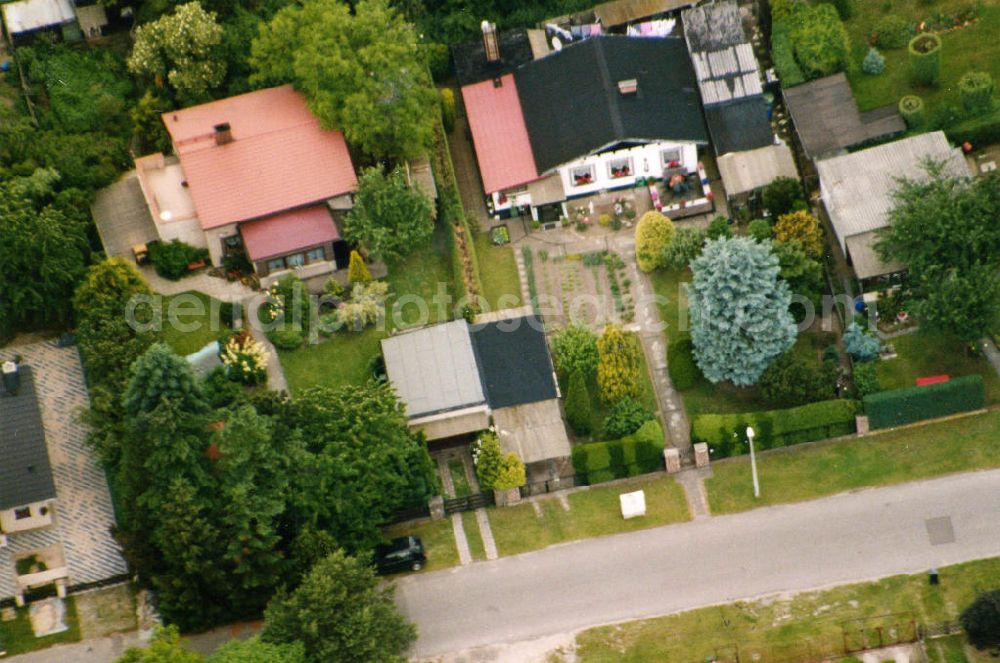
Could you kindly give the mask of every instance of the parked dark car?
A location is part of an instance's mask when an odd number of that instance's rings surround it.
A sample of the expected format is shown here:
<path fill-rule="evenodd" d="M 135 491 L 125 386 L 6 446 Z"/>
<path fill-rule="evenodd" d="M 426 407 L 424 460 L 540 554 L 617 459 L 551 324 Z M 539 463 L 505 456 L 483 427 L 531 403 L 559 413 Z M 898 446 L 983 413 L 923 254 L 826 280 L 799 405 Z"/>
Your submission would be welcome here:
<path fill-rule="evenodd" d="M 426 562 L 426 555 L 421 539 L 414 536 L 395 538 L 389 543 L 376 548 L 374 558 L 377 571 L 381 574 L 388 574 L 403 571 L 419 571 Z"/>

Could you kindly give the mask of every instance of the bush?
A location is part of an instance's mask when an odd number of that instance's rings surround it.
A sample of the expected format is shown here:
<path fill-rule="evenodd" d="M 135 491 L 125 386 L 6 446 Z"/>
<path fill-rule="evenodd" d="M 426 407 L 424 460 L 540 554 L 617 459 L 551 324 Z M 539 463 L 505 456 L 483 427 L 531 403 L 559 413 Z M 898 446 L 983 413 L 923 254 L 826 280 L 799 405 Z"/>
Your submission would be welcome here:
<path fill-rule="evenodd" d="M 773 230 L 774 237 L 777 241 L 784 242 L 795 240 L 799 241 L 808 256 L 815 259 L 822 257 L 823 253 L 823 240 L 822 231 L 818 219 L 807 211 L 801 210 L 779 216 L 776 221 Z"/>
<path fill-rule="evenodd" d="M 884 72 L 886 65 L 885 58 L 874 48 L 870 48 L 862 63 L 862 69 L 866 74 L 873 75 L 879 75 Z"/>
<path fill-rule="evenodd" d="M 158 275 L 169 280 L 179 280 L 188 273 L 188 264 L 208 258 L 208 252 L 176 239 L 170 242 L 154 242 L 149 245 L 149 257 Z"/>
<path fill-rule="evenodd" d="M 663 432 L 659 422 L 654 419 L 646 422 L 634 433 L 621 439 L 577 445 L 572 448 L 572 460 L 578 481 L 582 484 L 594 484 L 656 471 L 662 468 Z"/>
<path fill-rule="evenodd" d="M 924 104 L 921 97 L 914 95 L 906 95 L 900 99 L 898 106 L 899 111 L 909 129 L 915 129 L 920 127 L 924 121 Z"/>
<path fill-rule="evenodd" d="M 505 468 L 505 457 L 496 432 L 492 428 L 482 432 L 472 446 L 471 452 L 473 459 L 480 488 L 483 492 L 492 491 Z"/>
<path fill-rule="evenodd" d="M 831 398 L 836 395 L 837 370 L 833 364 L 810 361 L 790 350 L 776 360 L 764 370 L 759 383 L 764 396 L 773 403 L 791 406 L 795 406 Z"/>
<path fill-rule="evenodd" d="M 846 20 L 852 17 L 855 12 L 854 0 L 819 0 L 832 5 L 836 9 L 839 16 L 842 20 Z"/>
<path fill-rule="evenodd" d="M 266 380 L 268 355 L 262 344 L 258 342 L 246 331 L 242 331 L 231 336 L 226 343 L 221 353 L 221 360 L 226 368 L 229 379 L 249 385 L 260 384 Z"/>
<path fill-rule="evenodd" d="M 373 279 L 371 274 L 360 253 L 356 250 L 352 250 L 350 254 L 348 269 L 348 280 L 350 284 L 363 283 L 370 283 Z"/>
<path fill-rule="evenodd" d="M 805 10 L 801 11 L 791 34 L 796 59 L 807 78 L 816 78 L 847 70 L 850 65 L 851 48 L 846 30 L 836 10 L 831 5 L 822 4 L 813 6 L 804 5 Z"/>
<path fill-rule="evenodd" d="M 907 46 L 913 79 L 917 84 L 929 86 L 937 85 L 940 75 L 941 48 L 942 44 L 940 37 L 934 33 L 922 33 L 910 40 Z"/>
<path fill-rule="evenodd" d="M 807 208 L 805 201 L 801 182 L 791 177 L 778 177 L 765 187 L 762 196 L 764 207 L 769 211 L 771 218 L 775 219 L 788 213 Z"/>
<path fill-rule="evenodd" d="M 619 326 L 608 324 L 598 342 L 598 356 L 597 377 L 601 400 L 606 404 L 613 404 L 625 397 L 634 397 L 638 395 L 639 373 L 639 350 L 633 337 L 624 333 Z"/>
<path fill-rule="evenodd" d="M 856 364 L 853 373 L 853 378 L 854 384 L 857 390 L 858 397 L 862 398 L 869 395 L 882 391 L 877 372 L 878 361 Z"/>
<path fill-rule="evenodd" d="M 290 326 L 283 326 L 266 333 L 267 337 L 275 347 L 281 350 L 294 350 L 299 348 L 302 344 L 305 337 L 304 333 L 300 330 Z"/>
<path fill-rule="evenodd" d="M 848 328 L 843 337 L 844 348 L 852 357 L 856 362 L 870 362 L 877 358 L 881 348 L 881 345 L 878 339 L 866 333 L 856 324 L 852 323 Z"/>
<path fill-rule="evenodd" d="M 693 356 L 693 342 L 689 336 L 684 336 L 670 343 L 667 352 L 667 364 L 669 375 L 674 386 L 679 391 L 684 391 L 693 387 L 701 375 Z"/>
<path fill-rule="evenodd" d="M 726 217 L 720 215 L 715 217 L 710 223 L 707 229 L 706 236 L 709 239 L 729 238 L 732 236 L 729 221 Z"/>
<path fill-rule="evenodd" d="M 672 241 L 668 244 L 663 253 L 661 261 L 662 266 L 668 269 L 679 271 L 686 269 L 692 260 L 699 256 L 706 240 L 706 232 L 699 228 L 682 228 L 677 230 Z"/>
<path fill-rule="evenodd" d="M 597 335 L 584 325 L 571 325 L 555 334 L 551 339 L 553 359 L 556 370 L 565 375 L 570 375 L 576 371 L 582 372 L 585 378 L 595 375 L 598 363 L 598 356 Z"/>
<path fill-rule="evenodd" d="M 875 42 L 878 47 L 889 50 L 902 48 L 906 46 L 912 35 L 912 29 L 909 23 L 899 15 L 893 14 L 889 14 L 882 17 L 875 25 Z"/>
<path fill-rule="evenodd" d="M 970 375 L 935 384 L 885 391 L 869 395 L 864 398 L 864 406 L 872 429 L 883 428 L 902 425 L 925 419 L 940 417 L 962 412 L 984 408 L 985 399 L 982 375 Z"/>
<path fill-rule="evenodd" d="M 776 22 L 773 26 L 772 31 L 771 44 L 772 58 L 777 75 L 783 88 L 789 88 L 804 83 L 806 79 L 794 56 L 794 52 L 788 27 Z"/>
<path fill-rule="evenodd" d="M 456 117 L 456 105 L 453 91 L 449 88 L 442 88 L 440 91 L 440 101 L 443 125 L 446 133 L 450 133 L 454 130 Z"/>
<path fill-rule="evenodd" d="M 583 371 L 575 370 L 570 375 L 566 398 L 564 406 L 567 422 L 576 435 L 589 435 L 592 431 L 592 410 L 590 397 Z"/>
<path fill-rule="evenodd" d="M 980 649 L 1000 646 L 1000 589 L 978 594 L 974 602 L 963 611 L 960 617 L 961 623 L 967 634 L 970 644 Z"/>
<path fill-rule="evenodd" d="M 635 236 L 637 265 L 641 271 L 649 272 L 661 266 L 663 253 L 672 240 L 674 233 L 674 227 L 669 218 L 657 211 L 651 210 L 641 217 L 636 227 Z"/>
<path fill-rule="evenodd" d="M 772 234 L 771 224 L 765 219 L 755 219 L 748 224 L 747 232 L 749 236 L 759 241 L 763 241 L 771 238 Z"/>
<path fill-rule="evenodd" d="M 652 419 L 654 415 L 633 398 L 624 398 L 614 405 L 605 420 L 603 433 L 606 438 L 622 438 L 635 432 L 646 422 Z"/>
<path fill-rule="evenodd" d="M 964 74 L 959 81 L 959 90 L 963 106 L 967 112 L 974 114 L 981 114 L 988 113 L 993 107 L 994 82 L 991 75 L 986 72 L 971 71 Z"/>
<path fill-rule="evenodd" d="M 507 490 L 525 485 L 526 481 L 526 469 L 524 463 L 517 454 L 513 452 L 509 452 L 503 458 L 498 475 L 493 485 L 493 489 L 498 490 Z"/>
<path fill-rule="evenodd" d="M 752 426 L 756 432 L 755 445 L 758 449 L 772 449 L 810 441 L 851 434 L 856 430 L 855 417 L 859 409 L 858 401 L 837 399 L 818 402 L 792 408 L 759 412 L 735 414 L 710 414 L 696 415 L 692 420 L 692 441 L 709 443 L 713 457 L 720 458 L 743 453 L 747 450 L 745 442 L 745 431 L 747 426 Z"/>

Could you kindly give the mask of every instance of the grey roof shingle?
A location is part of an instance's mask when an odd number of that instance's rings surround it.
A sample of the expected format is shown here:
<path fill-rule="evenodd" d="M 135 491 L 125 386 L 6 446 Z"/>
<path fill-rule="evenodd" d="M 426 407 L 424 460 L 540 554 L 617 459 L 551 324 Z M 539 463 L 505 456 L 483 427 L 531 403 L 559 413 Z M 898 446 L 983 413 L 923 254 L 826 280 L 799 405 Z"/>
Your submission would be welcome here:
<path fill-rule="evenodd" d="M 523 65 L 514 74 L 526 127 L 538 172 L 545 173 L 561 165 L 621 143 L 670 140 L 706 143 L 707 137 L 694 72 L 683 41 L 676 38 L 633 38 L 617 36 L 600 36 L 569 45 L 560 51 Z M 619 93 L 618 82 L 630 79 L 638 80 L 638 93 L 627 95 Z"/>
<path fill-rule="evenodd" d="M 16 394 L 10 394 L 0 385 L 0 511 L 32 503 L 55 498 L 56 492 L 46 444 L 42 419 L 31 368 L 26 366 L 19 366 L 20 386 Z"/>

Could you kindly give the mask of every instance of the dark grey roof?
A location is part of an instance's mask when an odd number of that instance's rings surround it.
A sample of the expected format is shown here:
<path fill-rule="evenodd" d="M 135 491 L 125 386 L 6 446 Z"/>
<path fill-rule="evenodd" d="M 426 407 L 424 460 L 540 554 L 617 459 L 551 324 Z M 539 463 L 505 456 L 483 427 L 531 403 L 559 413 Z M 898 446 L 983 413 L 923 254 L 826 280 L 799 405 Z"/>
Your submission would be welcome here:
<path fill-rule="evenodd" d="M 475 351 L 481 379 L 489 406 L 495 409 L 552 399 L 557 396 L 553 368 L 540 319 L 532 315 L 508 320 L 471 326 L 470 330 Z"/>
<path fill-rule="evenodd" d="M 514 73 L 527 130 L 538 172 L 544 173 L 558 166 L 623 142 L 672 140 L 708 143 L 695 76 L 683 40 L 676 38 L 632 38 L 617 36 L 601 36 L 570 45 L 560 51 L 524 65 Z M 619 93 L 618 82 L 630 79 L 638 80 L 638 93 L 627 95 Z"/>
<path fill-rule="evenodd" d="M 834 154 L 841 150 L 905 131 L 905 123 L 893 106 L 861 114 L 858 108 L 846 77 L 842 72 L 784 90 L 783 96 L 803 148 L 810 159 Z"/>
<path fill-rule="evenodd" d="M 738 7 L 734 0 L 725 1 L 698 7 L 683 12 L 684 33 L 694 68 L 705 110 L 706 123 L 717 155 L 765 147 L 774 141 L 763 95 L 758 62 L 743 28 Z"/>
<path fill-rule="evenodd" d="M 7 393 L 0 385 L 0 511 L 57 497 L 46 446 L 44 430 L 31 367 L 19 366 L 20 386 L 16 394 Z"/>
<path fill-rule="evenodd" d="M 482 39 L 459 44 L 453 44 L 451 48 L 457 80 L 460 86 L 467 85 L 498 77 L 511 72 L 522 64 L 532 61 L 533 53 L 526 30 L 512 30 L 498 33 L 500 61 L 492 63 L 487 61 Z"/>
<path fill-rule="evenodd" d="M 756 95 L 725 104 L 719 104 L 705 107 L 705 116 L 716 154 L 721 156 L 728 153 L 752 150 L 773 144 L 773 133 L 767 114 L 767 106 L 762 95 Z"/>
<path fill-rule="evenodd" d="M 682 15 L 685 36 L 692 51 L 709 51 L 720 50 L 747 42 L 735 0 L 728 1 L 705 5 L 684 11 Z"/>

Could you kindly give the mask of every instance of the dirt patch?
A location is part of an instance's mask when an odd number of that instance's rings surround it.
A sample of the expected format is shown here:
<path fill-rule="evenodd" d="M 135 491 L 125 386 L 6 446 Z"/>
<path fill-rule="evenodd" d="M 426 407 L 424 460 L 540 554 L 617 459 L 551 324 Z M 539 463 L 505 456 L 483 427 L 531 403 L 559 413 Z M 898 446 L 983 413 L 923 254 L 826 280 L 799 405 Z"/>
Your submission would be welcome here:
<path fill-rule="evenodd" d="M 98 638 L 117 633 L 137 629 L 135 602 L 130 584 L 124 584 L 90 591 L 74 595 L 82 639 Z"/>

